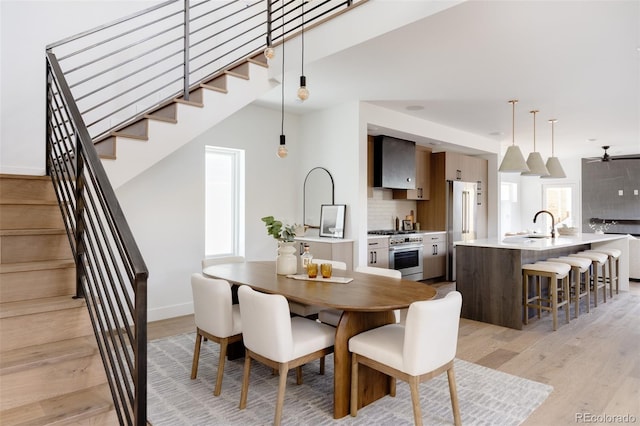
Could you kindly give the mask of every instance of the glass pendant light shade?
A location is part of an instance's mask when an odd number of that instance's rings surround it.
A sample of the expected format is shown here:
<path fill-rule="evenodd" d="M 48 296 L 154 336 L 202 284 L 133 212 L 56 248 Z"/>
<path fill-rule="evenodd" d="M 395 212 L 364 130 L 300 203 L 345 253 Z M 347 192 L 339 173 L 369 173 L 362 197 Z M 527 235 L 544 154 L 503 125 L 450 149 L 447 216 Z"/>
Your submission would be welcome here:
<path fill-rule="evenodd" d="M 499 172 L 508 173 L 519 173 L 529 171 L 527 164 L 518 146 L 515 145 L 515 103 L 519 102 L 516 100 L 511 100 L 508 102 L 512 104 L 512 146 L 509 146 L 498 170 Z"/>
<path fill-rule="evenodd" d="M 566 178 L 566 175 L 564 171 L 558 158 L 554 154 L 554 123 L 558 121 L 555 119 L 550 119 L 549 121 L 552 127 L 552 156 L 547 159 L 546 166 L 550 174 L 547 176 L 543 176 L 543 178 Z"/>
<path fill-rule="evenodd" d="M 536 151 L 536 134 L 535 117 L 538 110 L 533 110 L 529 112 L 533 114 L 533 134 L 534 150 L 529 155 L 527 159 L 528 172 L 522 172 L 521 175 L 526 176 L 548 176 L 549 172 L 547 169 L 540 153 Z"/>

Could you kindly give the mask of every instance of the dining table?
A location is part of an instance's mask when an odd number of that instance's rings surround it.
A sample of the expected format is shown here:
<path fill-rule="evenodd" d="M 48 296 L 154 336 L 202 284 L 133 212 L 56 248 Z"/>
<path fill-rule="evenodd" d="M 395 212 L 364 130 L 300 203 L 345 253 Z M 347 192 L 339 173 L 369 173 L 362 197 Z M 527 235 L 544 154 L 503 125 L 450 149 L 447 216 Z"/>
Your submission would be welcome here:
<path fill-rule="evenodd" d="M 421 282 L 357 272 L 352 270 L 334 270 L 331 281 L 322 278 L 308 279 L 303 275 L 289 276 L 277 274 L 275 261 L 250 261 L 241 263 L 218 264 L 204 268 L 203 273 L 208 276 L 219 279 L 223 279 L 236 286 L 247 285 L 260 292 L 283 295 L 289 300 L 304 304 L 336 309 L 343 311 L 336 329 L 334 349 L 334 385 L 333 418 L 338 419 L 350 414 L 351 376 L 351 355 L 348 349 L 348 342 L 351 337 L 364 331 L 397 322 L 393 310 L 408 308 L 411 302 L 434 299 L 437 292 L 434 287 Z M 358 403 L 359 409 L 388 394 L 391 388 L 391 377 L 362 365 L 359 370 L 358 391 Z"/>

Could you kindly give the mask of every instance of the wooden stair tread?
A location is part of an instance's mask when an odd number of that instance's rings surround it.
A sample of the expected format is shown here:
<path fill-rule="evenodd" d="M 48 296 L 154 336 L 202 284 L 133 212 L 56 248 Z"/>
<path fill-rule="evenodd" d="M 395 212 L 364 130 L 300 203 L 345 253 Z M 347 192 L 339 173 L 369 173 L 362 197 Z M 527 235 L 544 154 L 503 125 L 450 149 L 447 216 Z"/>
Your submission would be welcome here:
<path fill-rule="evenodd" d="M 118 130 L 111 133 L 111 135 L 116 136 L 146 141 L 148 140 L 148 120 L 144 118 Z"/>
<path fill-rule="evenodd" d="M 145 118 L 176 124 L 177 122 L 177 104 L 173 102 L 169 104 L 161 107 L 154 111 L 144 115 Z"/>
<path fill-rule="evenodd" d="M 79 308 L 85 306 L 85 300 L 82 298 L 73 299 L 72 295 L 66 295 L 47 298 L 35 299 L 3 303 L 0 303 L 0 319 L 18 316 L 63 310 L 68 309 Z"/>
<path fill-rule="evenodd" d="M 20 236 L 43 235 L 54 235 L 65 234 L 66 230 L 62 228 L 39 228 L 35 229 L 10 229 L 0 230 L 0 236 Z"/>
<path fill-rule="evenodd" d="M 91 418 L 113 410 L 113 404 L 107 384 L 102 384 L 85 389 L 69 393 L 6 410 L 0 412 L 3 424 L 12 425 L 27 425 L 31 426 L 61 424 L 92 424 Z"/>
<path fill-rule="evenodd" d="M 94 146 L 98 154 L 101 159 L 112 159 L 112 160 L 116 159 L 116 136 L 110 136 L 108 137 L 94 142 Z"/>
<path fill-rule="evenodd" d="M 84 357 L 91 356 L 98 353 L 97 347 L 94 336 L 84 336 L 75 338 L 10 350 L 3 352 L 0 361 L 0 376 L 41 366 L 54 364 L 62 361 Z"/>
<path fill-rule="evenodd" d="M 189 99 L 188 101 L 183 98 L 183 96 L 177 97 L 175 100 L 175 102 L 198 107 L 204 107 L 204 99 L 203 90 L 200 88 L 196 89 L 196 90 L 189 92 Z"/>
<path fill-rule="evenodd" d="M 62 260 L 50 260 L 42 261 L 24 262 L 16 263 L 0 264 L 0 274 L 7 273 L 25 272 L 32 271 L 46 270 L 66 268 L 75 268 L 75 262 L 71 259 L 64 259 Z"/>
<path fill-rule="evenodd" d="M 20 199 L 10 198 L 6 199 L 2 198 L 0 200 L 0 204 L 5 205 L 58 205 L 58 202 L 55 200 L 51 200 L 29 199 Z"/>
<path fill-rule="evenodd" d="M 247 80 L 249 80 L 249 62 L 244 62 L 230 69 L 225 71 L 226 74 L 231 75 L 235 77 L 240 78 Z"/>
<path fill-rule="evenodd" d="M 261 52 L 246 60 L 249 62 L 263 67 L 268 68 L 268 61 L 263 52 Z"/>
<path fill-rule="evenodd" d="M 35 180 L 45 180 L 50 181 L 51 179 L 49 176 L 45 175 L 30 175 L 8 174 L 4 174 L 0 173 L 0 178 L 5 179 L 14 179 Z"/>

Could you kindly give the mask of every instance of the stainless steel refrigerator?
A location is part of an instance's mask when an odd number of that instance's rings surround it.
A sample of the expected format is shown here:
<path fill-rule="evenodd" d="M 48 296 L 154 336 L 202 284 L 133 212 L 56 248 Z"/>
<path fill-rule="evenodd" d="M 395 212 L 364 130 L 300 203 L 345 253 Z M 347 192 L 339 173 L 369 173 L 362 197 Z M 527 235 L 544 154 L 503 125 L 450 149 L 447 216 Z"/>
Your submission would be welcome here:
<path fill-rule="evenodd" d="M 476 182 L 447 181 L 447 242 L 448 246 L 447 255 L 447 280 L 455 281 L 456 277 L 455 265 L 456 259 L 455 254 L 454 243 L 458 241 L 465 241 L 472 240 L 477 238 L 477 186 Z"/>

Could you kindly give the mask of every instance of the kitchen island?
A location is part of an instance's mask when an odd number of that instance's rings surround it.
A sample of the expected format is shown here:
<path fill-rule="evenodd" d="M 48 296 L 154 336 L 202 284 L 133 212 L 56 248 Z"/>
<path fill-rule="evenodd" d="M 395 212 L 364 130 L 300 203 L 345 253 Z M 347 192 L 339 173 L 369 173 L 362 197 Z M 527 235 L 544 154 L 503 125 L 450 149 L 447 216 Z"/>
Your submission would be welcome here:
<path fill-rule="evenodd" d="M 629 289 L 628 261 L 628 240 L 626 235 L 612 234 L 597 234 L 583 233 L 572 236 L 562 236 L 555 238 L 534 238 L 526 236 L 518 236 L 455 242 L 456 274 L 456 289 L 463 295 L 462 317 L 483 322 L 499 325 L 515 329 L 522 329 L 523 323 L 522 265 L 555 257 L 564 256 L 581 251 L 601 247 L 621 249 L 619 281 L 620 290 L 625 291 Z"/>

